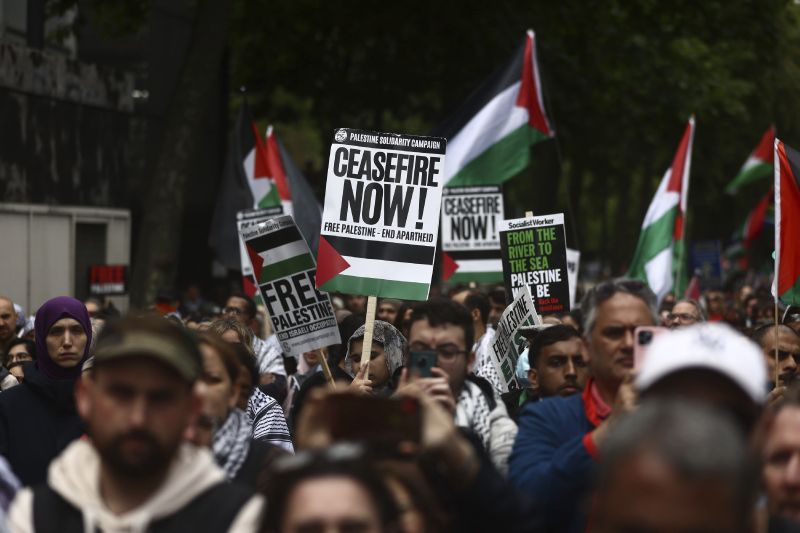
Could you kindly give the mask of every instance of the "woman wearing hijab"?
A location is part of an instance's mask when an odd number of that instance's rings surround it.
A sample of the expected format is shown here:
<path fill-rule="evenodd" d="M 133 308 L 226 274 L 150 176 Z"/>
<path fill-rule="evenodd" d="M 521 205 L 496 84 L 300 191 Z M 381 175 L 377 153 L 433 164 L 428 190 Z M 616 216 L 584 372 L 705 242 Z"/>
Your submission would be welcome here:
<path fill-rule="evenodd" d="M 6 458 L 23 485 L 39 484 L 46 480 L 48 465 L 69 443 L 83 435 L 83 426 L 76 412 L 73 392 L 75 383 L 80 376 L 82 364 L 88 356 L 92 333 L 89 315 L 83 303 L 71 297 L 56 297 L 43 304 L 37 312 L 34 324 L 37 359 L 24 365 L 24 383 L 0 394 L 0 454 Z"/>
<path fill-rule="evenodd" d="M 374 320 L 373 338 L 369 368 L 369 380 L 363 381 L 357 378 L 361 365 L 361 358 L 365 329 L 364 325 L 358 328 L 348 341 L 347 350 L 343 363 L 344 369 L 347 373 L 356 378 L 351 386 L 357 388 L 363 392 L 371 392 L 382 395 L 389 395 L 392 391 L 392 382 L 396 372 L 404 365 L 404 360 L 407 344 L 405 337 L 392 325 L 380 320 Z"/>

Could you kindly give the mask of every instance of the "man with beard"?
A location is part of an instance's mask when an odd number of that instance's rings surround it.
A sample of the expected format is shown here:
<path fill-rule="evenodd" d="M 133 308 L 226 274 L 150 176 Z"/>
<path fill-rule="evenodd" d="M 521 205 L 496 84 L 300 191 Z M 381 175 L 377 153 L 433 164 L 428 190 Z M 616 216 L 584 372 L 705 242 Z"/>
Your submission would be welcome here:
<path fill-rule="evenodd" d="M 224 473 L 215 464 L 211 452 L 185 442 L 184 435 L 202 407 L 193 387 L 201 369 L 201 357 L 195 341 L 170 321 L 152 317 L 126 319 L 106 328 L 97 343 L 93 368 L 78 382 L 76 389 L 77 411 L 88 426 L 89 438 L 75 441 L 50 464 L 47 483 L 23 490 L 13 502 L 9 518 L 11 530 L 17 532 L 149 531 L 154 532 L 191 531 L 256 531 L 263 506 L 262 500 L 251 496 L 246 490 L 226 483 Z"/>
<path fill-rule="evenodd" d="M 523 407 L 531 402 L 554 396 L 569 396 L 583 390 L 589 376 L 588 369 L 588 354 L 585 342 L 578 331 L 571 326 L 559 324 L 545 327 L 544 329 L 526 332 L 529 342 L 528 356 L 530 365 L 527 374 L 527 387 L 510 392 L 503 396 L 508 411 L 515 420 Z"/>
<path fill-rule="evenodd" d="M 787 326 L 781 325 L 776 327 L 773 323 L 758 328 L 752 333 L 751 338 L 762 350 L 768 370 L 768 378 L 773 386 L 776 375 L 778 376 L 778 392 L 782 391 L 795 380 L 798 372 L 798 363 L 800 363 L 800 335 Z M 777 348 L 777 362 L 776 359 L 776 346 Z"/>

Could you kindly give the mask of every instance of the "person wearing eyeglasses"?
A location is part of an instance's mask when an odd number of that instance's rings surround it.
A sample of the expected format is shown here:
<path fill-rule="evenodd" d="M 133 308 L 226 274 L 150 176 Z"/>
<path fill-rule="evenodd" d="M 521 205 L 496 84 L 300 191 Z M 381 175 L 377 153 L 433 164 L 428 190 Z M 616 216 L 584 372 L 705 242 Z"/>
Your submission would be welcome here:
<path fill-rule="evenodd" d="M 607 434 L 613 431 L 614 422 L 633 408 L 635 397 L 632 385 L 634 331 L 636 327 L 656 325 L 658 319 L 656 297 L 648 286 L 640 281 L 629 279 L 616 279 L 598 284 L 588 292 L 581 303 L 590 377 L 581 393 L 565 397 L 557 396 L 529 404 L 519 416 L 519 431 L 509 463 L 509 479 L 539 504 L 546 523 L 545 531 L 586 531 L 585 500 L 589 493 L 598 448 Z"/>
<path fill-rule="evenodd" d="M 473 433 L 481 443 L 497 468 L 504 474 L 507 470 L 508 457 L 517 432 L 517 426 L 510 418 L 503 403 L 489 382 L 471 373 L 475 358 L 472 348 L 474 343 L 474 331 L 472 317 L 465 307 L 446 298 L 437 298 L 413 307 L 408 342 L 411 351 L 436 351 L 437 363 L 431 370 L 432 378 L 419 378 L 425 392 L 435 398 L 454 415 L 456 425 Z"/>
<path fill-rule="evenodd" d="M 691 300 L 678 300 L 667 315 L 667 326 L 671 329 L 693 325 L 701 322 L 705 322 L 705 316 L 703 311 L 698 302 Z"/>

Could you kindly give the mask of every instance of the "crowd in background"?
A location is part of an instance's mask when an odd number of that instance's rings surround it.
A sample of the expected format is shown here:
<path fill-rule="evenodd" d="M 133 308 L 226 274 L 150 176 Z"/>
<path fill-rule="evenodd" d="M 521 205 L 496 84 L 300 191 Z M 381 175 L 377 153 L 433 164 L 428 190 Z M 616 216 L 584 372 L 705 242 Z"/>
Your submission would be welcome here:
<path fill-rule="evenodd" d="M 367 301 L 365 296 L 331 295 L 342 343 L 294 357 L 284 353 L 263 307 L 239 292 L 220 302 L 206 301 L 195 286 L 182 295 L 165 289 L 147 311 L 122 314 L 107 302 L 58 296 L 28 314 L 8 298 L 0 297 L 0 531 L 264 531 L 268 532 L 607 531 L 671 532 L 791 531 L 800 529 L 800 385 L 795 384 L 800 360 L 800 309 L 776 307 L 769 292 L 745 286 L 733 291 L 708 290 L 696 300 L 667 298 L 659 304 L 646 284 L 621 278 L 593 285 L 572 312 L 542 317 L 544 326 L 524 328 L 527 346 L 508 377 L 496 366 L 491 343 L 508 299 L 502 287 L 452 287 L 422 303 L 379 298 L 369 361 L 362 361 Z M 665 327 L 646 347 L 637 346 L 636 327 Z M 434 354 L 435 364 L 422 374 L 410 364 L 410 354 Z M 507 389 L 509 376 L 519 385 Z"/>

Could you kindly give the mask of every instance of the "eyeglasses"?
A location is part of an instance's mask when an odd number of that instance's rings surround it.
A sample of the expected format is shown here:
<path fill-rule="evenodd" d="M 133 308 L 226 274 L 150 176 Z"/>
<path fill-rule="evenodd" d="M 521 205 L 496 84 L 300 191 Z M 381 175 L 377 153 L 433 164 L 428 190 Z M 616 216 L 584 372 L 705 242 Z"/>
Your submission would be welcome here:
<path fill-rule="evenodd" d="M 439 359 L 446 362 L 454 360 L 459 354 L 468 354 L 467 350 L 461 349 L 453 344 L 445 344 L 433 348 L 421 342 L 415 342 L 410 345 L 410 351 L 418 352 L 425 351 L 432 351 L 436 352 Z"/>
<path fill-rule="evenodd" d="M 689 313 L 669 313 L 667 316 L 668 321 L 673 322 L 671 321 L 679 320 L 682 322 L 694 322 L 698 320 L 697 317 Z"/>

